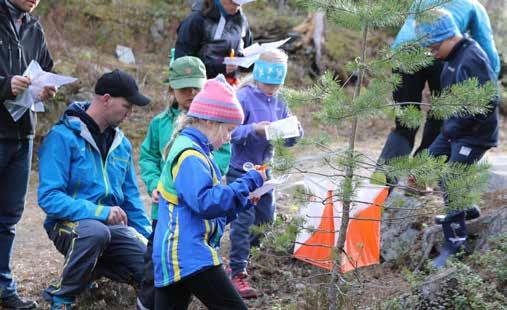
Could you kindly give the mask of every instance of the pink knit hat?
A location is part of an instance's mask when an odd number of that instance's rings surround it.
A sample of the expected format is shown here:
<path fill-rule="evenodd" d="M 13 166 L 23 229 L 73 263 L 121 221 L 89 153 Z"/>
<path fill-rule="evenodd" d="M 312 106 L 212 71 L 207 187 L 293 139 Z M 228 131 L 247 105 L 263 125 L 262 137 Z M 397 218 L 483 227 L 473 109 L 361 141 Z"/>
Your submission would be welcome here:
<path fill-rule="evenodd" d="M 244 119 L 244 114 L 241 106 L 237 98 L 234 90 L 226 81 L 223 75 L 219 74 L 216 78 L 207 80 L 203 88 L 194 98 L 189 108 L 187 115 L 192 117 L 214 121 L 218 122 L 235 124 L 239 125 L 243 123 Z"/>

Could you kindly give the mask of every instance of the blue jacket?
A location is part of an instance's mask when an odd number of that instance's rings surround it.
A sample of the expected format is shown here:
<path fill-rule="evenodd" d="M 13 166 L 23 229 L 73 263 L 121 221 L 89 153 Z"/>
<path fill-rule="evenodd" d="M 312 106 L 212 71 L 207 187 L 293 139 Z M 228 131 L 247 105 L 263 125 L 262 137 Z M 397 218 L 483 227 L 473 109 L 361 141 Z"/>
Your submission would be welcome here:
<path fill-rule="evenodd" d="M 442 5 L 442 7 L 449 11 L 453 17 L 460 31 L 464 34 L 469 34 L 482 48 L 486 52 L 491 66 L 497 77 L 500 71 L 500 61 L 498 53 L 494 43 L 492 29 L 488 15 L 484 7 L 476 0 L 452 0 Z M 398 33 L 391 47 L 396 48 L 400 45 L 409 41 L 416 40 L 415 24 L 414 15 L 410 15 Z M 436 0 L 422 0 L 422 7 L 433 4 Z"/>
<path fill-rule="evenodd" d="M 47 216 L 44 226 L 46 230 L 50 230 L 57 221 L 77 221 L 85 219 L 94 219 L 105 222 L 109 215 L 110 207 L 119 206 L 125 211 L 128 217 L 128 224 L 147 238 L 151 232 L 151 226 L 139 193 L 132 156 L 132 146 L 120 129 L 116 128 L 116 133 L 105 162 L 103 162 L 101 155 L 87 127 L 78 117 L 66 115 L 71 110 L 77 110 L 85 111 L 88 105 L 81 103 L 73 103 L 64 114 L 60 121 L 51 130 L 45 138 L 39 150 L 39 177 L 38 202 L 41 208 L 46 212 Z"/>
<path fill-rule="evenodd" d="M 286 118 L 291 115 L 287 105 L 277 96 L 266 96 L 260 89 L 254 85 L 249 84 L 242 88 L 237 93 L 237 97 L 243 109 L 245 117 L 243 124 L 237 127 L 233 132 L 231 136 L 231 142 L 232 154 L 230 166 L 241 171 L 245 162 L 250 162 L 256 165 L 268 163 L 273 158 L 273 147 L 267 139 L 263 136 L 258 136 L 254 128 L 254 124 L 263 121 L 269 121 L 271 122 Z M 286 139 L 286 146 L 292 146 L 297 142 L 297 138 Z M 301 129 L 301 136 L 303 134 Z"/>
<path fill-rule="evenodd" d="M 440 77 L 442 89 L 448 88 L 455 84 L 459 83 L 474 77 L 478 79 L 479 84 L 483 85 L 489 81 L 495 81 L 495 75 L 488 64 L 487 56 L 478 44 L 473 40 L 464 38 L 456 44 L 451 52 L 445 60 L 443 69 Z M 498 125 L 499 119 L 498 96 L 491 102 L 491 110 L 485 115 L 481 115 L 462 117 L 452 117 L 444 121 L 442 129 L 442 134 L 449 139 L 467 143 L 473 145 L 489 147 L 496 146 L 498 141 Z"/>
<path fill-rule="evenodd" d="M 255 171 L 250 171 L 241 178 L 231 184 L 223 185 L 218 182 L 221 178 L 220 171 L 211 156 L 211 150 L 209 142 L 206 136 L 198 130 L 190 127 L 183 130 L 178 138 L 174 142 L 163 170 L 158 188 L 161 193 L 157 225 L 154 238 L 153 255 L 155 282 L 155 287 L 162 287 L 178 281 L 208 267 L 220 265 L 221 259 L 217 249 L 226 224 L 235 218 L 236 214 L 252 206 L 249 200 L 249 193 L 264 184 L 259 173 Z M 166 193 L 175 191 L 177 195 L 177 204 L 169 202 L 170 198 Z M 192 141 L 181 146 L 179 142 L 184 139 Z M 165 188 L 172 183 L 174 188 Z"/>

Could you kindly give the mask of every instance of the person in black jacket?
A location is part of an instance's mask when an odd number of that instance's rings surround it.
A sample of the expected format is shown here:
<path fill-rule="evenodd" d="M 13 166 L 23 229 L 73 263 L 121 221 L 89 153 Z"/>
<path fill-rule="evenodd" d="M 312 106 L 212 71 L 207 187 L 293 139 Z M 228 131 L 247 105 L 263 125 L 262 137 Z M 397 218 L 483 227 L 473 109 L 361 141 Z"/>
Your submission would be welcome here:
<path fill-rule="evenodd" d="M 415 30 L 422 36 L 426 36 L 424 45 L 429 47 L 434 57 L 443 61 L 443 69 L 439 79 L 443 90 L 472 78 L 476 78 L 481 86 L 490 81 L 496 81 L 496 75 L 493 71 L 486 54 L 476 41 L 462 37 L 452 17 L 446 10 L 436 10 L 437 17 L 434 21 L 418 23 Z M 429 148 L 429 153 L 433 156 L 447 156 L 448 162 L 470 165 L 481 159 L 487 150 L 498 145 L 498 124 L 499 120 L 498 95 L 490 103 L 490 110 L 485 114 L 462 117 L 456 116 L 444 120 L 441 132 Z M 454 211 L 449 213 L 445 217 L 437 218 L 437 222 L 443 224 L 444 243 L 439 256 L 434 260 L 433 265 L 438 268 L 444 266 L 448 257 L 457 253 L 464 245 L 467 237 L 465 221 L 468 211 Z M 449 198 L 445 194 L 446 204 Z"/>
<path fill-rule="evenodd" d="M 45 41 L 43 29 L 38 19 L 30 14 L 37 6 L 40 0 L 0 0 L 0 250 L 0 305 L 7 309 L 29 309 L 34 308 L 38 305 L 33 301 L 22 301 L 17 293 L 16 284 L 11 275 L 11 258 L 15 232 L 15 226 L 20 219 L 23 211 L 29 176 L 36 119 L 35 113 L 29 110 L 15 123 L 4 104 L 5 101 L 14 99 L 30 85 L 30 78 L 22 76 L 29 63 L 34 60 L 40 64 L 43 70 L 48 71 L 52 69 L 53 63 Z M 55 87 L 46 87 L 39 95 L 40 99 L 45 100 L 55 95 Z"/>
<path fill-rule="evenodd" d="M 246 18 L 241 9 L 240 0 L 197 0 L 192 7 L 192 11 L 179 26 L 177 32 L 177 38 L 175 50 L 175 58 L 186 56 L 192 56 L 199 57 L 206 66 L 207 78 L 214 78 L 219 74 L 223 74 L 227 77 L 229 82 L 233 82 L 237 78 L 238 70 L 237 66 L 223 64 L 224 58 L 230 56 L 233 49 L 235 56 L 242 55 L 243 49 L 251 45 L 253 40 L 251 31 Z"/>

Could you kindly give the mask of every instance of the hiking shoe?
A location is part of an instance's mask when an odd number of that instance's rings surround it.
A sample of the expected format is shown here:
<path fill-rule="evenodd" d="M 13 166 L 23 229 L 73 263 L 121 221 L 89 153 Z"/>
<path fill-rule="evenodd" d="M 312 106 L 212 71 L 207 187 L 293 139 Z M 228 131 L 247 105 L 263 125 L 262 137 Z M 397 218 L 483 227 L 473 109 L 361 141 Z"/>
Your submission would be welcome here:
<path fill-rule="evenodd" d="M 253 298 L 257 298 L 258 296 L 257 291 L 255 288 L 251 287 L 247 279 L 248 275 L 244 272 L 234 275 L 231 280 L 234 286 L 238 292 L 241 297 L 246 299 Z"/>
<path fill-rule="evenodd" d="M 7 297 L 1 298 L 1 303 L 0 303 L 3 309 L 33 309 L 38 307 L 36 306 L 38 306 L 36 302 L 31 300 L 22 300 L 19 295 L 16 293 Z"/>

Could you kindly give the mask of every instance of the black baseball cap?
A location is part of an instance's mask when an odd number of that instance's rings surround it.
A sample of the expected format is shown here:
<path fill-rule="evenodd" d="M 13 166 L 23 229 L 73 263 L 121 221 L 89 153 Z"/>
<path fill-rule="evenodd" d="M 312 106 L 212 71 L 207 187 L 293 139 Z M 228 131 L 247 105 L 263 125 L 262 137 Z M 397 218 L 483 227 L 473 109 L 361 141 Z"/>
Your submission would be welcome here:
<path fill-rule="evenodd" d="M 100 95 L 108 94 L 113 97 L 122 97 L 126 99 L 129 103 L 139 106 L 145 106 L 150 103 L 150 98 L 145 96 L 140 93 L 137 85 L 133 77 L 127 73 L 118 69 L 116 69 L 113 71 L 105 74 L 99 78 L 96 84 L 95 89 L 95 94 Z"/>

